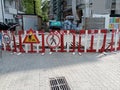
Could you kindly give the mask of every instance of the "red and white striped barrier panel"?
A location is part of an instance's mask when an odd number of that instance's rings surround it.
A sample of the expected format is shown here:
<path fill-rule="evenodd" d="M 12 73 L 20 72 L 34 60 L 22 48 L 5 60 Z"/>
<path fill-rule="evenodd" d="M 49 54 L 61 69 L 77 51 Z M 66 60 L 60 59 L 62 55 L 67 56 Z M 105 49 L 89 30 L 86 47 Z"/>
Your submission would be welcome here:
<path fill-rule="evenodd" d="M 68 30 L 70 31 L 65 30 L 55 31 L 52 30 L 48 33 L 41 31 L 36 31 L 31 29 L 27 31 L 22 31 L 22 30 L 18 32 L 18 35 L 15 34 L 15 32 L 5 31 L 1 31 L 2 33 L 2 49 L 6 51 L 18 52 L 27 53 L 45 53 L 47 48 L 48 50 L 49 48 L 50 52 L 79 52 L 77 53 L 86 52 L 105 52 L 109 51 L 110 52 L 120 50 L 120 30 L 110 30 L 112 31 L 106 30 L 80 30 L 79 32 L 74 30 Z"/>

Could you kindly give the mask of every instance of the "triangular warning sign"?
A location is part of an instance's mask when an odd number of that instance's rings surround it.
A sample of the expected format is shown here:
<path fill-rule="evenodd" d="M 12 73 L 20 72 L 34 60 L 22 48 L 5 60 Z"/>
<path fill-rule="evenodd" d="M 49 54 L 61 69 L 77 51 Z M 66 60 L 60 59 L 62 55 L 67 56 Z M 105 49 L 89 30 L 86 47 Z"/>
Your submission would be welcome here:
<path fill-rule="evenodd" d="M 23 43 L 40 43 L 40 42 L 36 35 L 32 29 L 30 29 L 27 34 L 24 40 L 23 39 Z"/>

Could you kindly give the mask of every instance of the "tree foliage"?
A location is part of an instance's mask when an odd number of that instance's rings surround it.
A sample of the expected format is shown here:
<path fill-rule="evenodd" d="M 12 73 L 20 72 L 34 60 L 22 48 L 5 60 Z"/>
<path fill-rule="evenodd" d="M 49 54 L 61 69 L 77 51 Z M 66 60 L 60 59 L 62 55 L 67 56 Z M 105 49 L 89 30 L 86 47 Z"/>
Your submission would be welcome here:
<path fill-rule="evenodd" d="M 36 10 L 36 14 L 41 16 L 42 14 L 41 5 L 41 1 L 43 0 L 36 0 L 35 7 L 36 5 L 36 9 L 34 10 Z"/>
<path fill-rule="evenodd" d="M 36 14 L 40 16 L 42 12 L 41 11 L 41 0 L 27 0 L 22 0 L 22 5 L 23 3 L 24 10 L 26 14 L 34 14 L 34 1 L 35 1 L 35 6 Z"/>
<path fill-rule="evenodd" d="M 43 21 L 48 21 L 48 16 L 49 8 L 49 4 L 48 0 L 45 0 L 42 4 L 42 11 Z"/>
<path fill-rule="evenodd" d="M 42 3 L 42 0 L 35 0 L 35 5 L 36 9 L 35 7 L 36 13 L 37 15 L 42 16 L 43 20 L 44 21 L 48 21 L 48 16 L 49 8 L 49 4 L 48 0 L 44 0 Z M 22 5 L 23 3 L 24 10 L 26 14 L 34 14 L 34 0 L 22 0 Z"/>

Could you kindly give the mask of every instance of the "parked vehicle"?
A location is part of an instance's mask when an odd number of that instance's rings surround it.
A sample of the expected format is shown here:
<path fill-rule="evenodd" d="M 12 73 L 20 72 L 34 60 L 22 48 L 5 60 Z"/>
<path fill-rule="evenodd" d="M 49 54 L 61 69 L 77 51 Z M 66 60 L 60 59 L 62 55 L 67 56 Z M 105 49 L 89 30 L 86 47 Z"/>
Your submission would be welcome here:
<path fill-rule="evenodd" d="M 2 22 L 0 22 L 0 30 L 7 30 L 11 27 L 6 24 Z"/>
<path fill-rule="evenodd" d="M 15 31 L 16 30 L 16 26 L 20 25 L 19 24 L 15 23 L 10 23 L 6 24 L 2 22 L 0 22 L 0 30 L 8 30 Z"/>
<path fill-rule="evenodd" d="M 49 23 L 49 28 L 55 30 L 60 30 L 62 27 L 62 23 L 59 21 L 54 20 L 50 20 Z"/>
<path fill-rule="evenodd" d="M 11 30 L 15 31 L 17 26 L 19 26 L 19 24 L 17 23 L 8 23 L 9 29 L 7 30 Z"/>

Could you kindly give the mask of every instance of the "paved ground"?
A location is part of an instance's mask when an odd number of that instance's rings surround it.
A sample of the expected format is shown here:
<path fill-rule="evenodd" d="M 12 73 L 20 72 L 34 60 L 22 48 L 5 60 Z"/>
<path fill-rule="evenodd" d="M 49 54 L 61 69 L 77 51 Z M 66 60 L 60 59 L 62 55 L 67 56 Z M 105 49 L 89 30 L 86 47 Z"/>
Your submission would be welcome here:
<path fill-rule="evenodd" d="M 3 52 L 3 56 L 1 61 L 0 59 L 0 90 L 50 90 L 49 78 L 63 76 L 65 76 L 68 83 L 71 89 L 72 90 L 120 90 L 120 53 L 114 54 L 109 55 L 100 57 L 100 54 L 89 54 L 91 53 L 85 54 L 85 53 L 80 56 L 78 54 L 74 55 L 71 54 L 73 53 L 54 53 L 51 55 L 47 53 L 43 56 L 40 54 L 26 54 L 16 55 L 18 54 L 11 55 L 10 52 Z"/>

